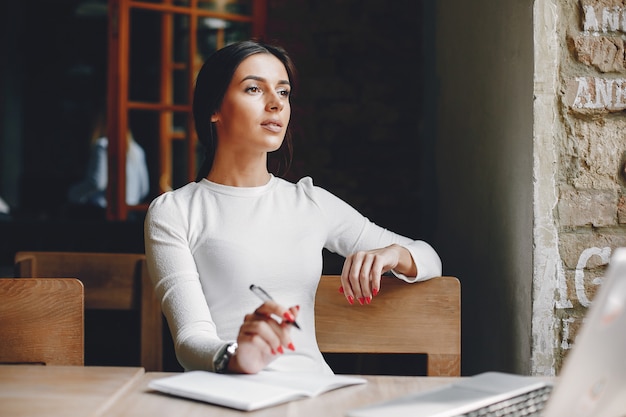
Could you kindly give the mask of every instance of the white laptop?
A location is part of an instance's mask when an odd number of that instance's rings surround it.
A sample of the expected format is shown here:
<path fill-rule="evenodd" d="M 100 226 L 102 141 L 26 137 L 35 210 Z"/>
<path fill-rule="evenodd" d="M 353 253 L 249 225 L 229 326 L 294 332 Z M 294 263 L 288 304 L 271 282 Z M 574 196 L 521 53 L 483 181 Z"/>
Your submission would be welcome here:
<path fill-rule="evenodd" d="M 553 384 L 543 377 L 534 377 L 495 372 L 483 373 L 439 388 L 352 410 L 346 414 L 350 417 L 390 417 L 401 416 L 424 417 L 491 416 L 592 417 L 626 417 L 626 248 L 618 248 L 614 252 L 602 284 L 586 316 L 584 323 L 560 374 Z"/>

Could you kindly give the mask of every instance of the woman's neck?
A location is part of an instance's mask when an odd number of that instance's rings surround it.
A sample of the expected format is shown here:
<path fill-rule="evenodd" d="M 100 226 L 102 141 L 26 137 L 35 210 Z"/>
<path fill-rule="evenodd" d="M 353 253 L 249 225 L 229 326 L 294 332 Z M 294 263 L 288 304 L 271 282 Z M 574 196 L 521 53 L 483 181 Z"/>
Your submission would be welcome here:
<path fill-rule="evenodd" d="M 206 178 L 212 182 L 224 185 L 238 187 L 256 187 L 266 185 L 270 180 L 271 176 L 265 166 L 257 168 L 255 168 L 248 166 L 243 169 L 237 169 L 237 167 L 229 166 L 226 170 L 218 164 L 214 164 Z"/>
<path fill-rule="evenodd" d="M 259 187 L 267 184 L 271 177 L 267 168 L 267 153 L 263 152 L 236 152 L 222 149 L 218 146 L 213 162 L 213 164 L 206 178 L 210 181 L 224 185 L 236 187 Z"/>

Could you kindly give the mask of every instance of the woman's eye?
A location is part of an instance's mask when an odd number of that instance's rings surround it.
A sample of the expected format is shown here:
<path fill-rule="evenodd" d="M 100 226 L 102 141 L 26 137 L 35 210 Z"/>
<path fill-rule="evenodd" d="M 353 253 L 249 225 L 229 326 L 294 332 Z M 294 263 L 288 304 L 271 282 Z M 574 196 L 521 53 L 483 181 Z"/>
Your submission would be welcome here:
<path fill-rule="evenodd" d="M 290 91 L 288 90 L 282 90 L 278 91 L 279 92 L 277 93 L 281 96 L 286 98 L 290 96 Z"/>
<path fill-rule="evenodd" d="M 261 91 L 261 89 L 257 86 L 248 86 L 250 87 L 246 88 L 246 92 L 251 93 L 257 93 Z"/>

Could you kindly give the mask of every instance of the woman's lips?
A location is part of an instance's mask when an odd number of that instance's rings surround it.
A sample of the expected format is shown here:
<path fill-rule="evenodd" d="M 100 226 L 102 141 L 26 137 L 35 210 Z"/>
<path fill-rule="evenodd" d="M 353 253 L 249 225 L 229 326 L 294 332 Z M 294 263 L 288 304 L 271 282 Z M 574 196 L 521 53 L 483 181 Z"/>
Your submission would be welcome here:
<path fill-rule="evenodd" d="M 282 131 L 282 125 L 280 122 L 276 121 L 266 121 L 261 124 L 263 128 L 270 131 L 274 133 L 278 133 Z"/>

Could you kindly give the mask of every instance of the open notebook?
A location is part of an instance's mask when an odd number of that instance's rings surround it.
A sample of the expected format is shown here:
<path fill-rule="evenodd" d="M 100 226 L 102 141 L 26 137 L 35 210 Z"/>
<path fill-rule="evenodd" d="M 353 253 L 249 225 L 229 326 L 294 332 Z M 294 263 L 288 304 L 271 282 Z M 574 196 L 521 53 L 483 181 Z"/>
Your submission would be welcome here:
<path fill-rule="evenodd" d="M 509 416 L 513 415 L 555 417 L 626 417 L 626 248 L 619 248 L 614 252 L 604 280 L 588 312 L 580 332 L 559 376 L 553 385 L 544 378 L 515 375 L 497 372 L 489 372 L 462 379 L 450 385 L 349 411 L 348 417 L 388 417 L 403 416 L 424 417 L 489 416 Z"/>
<path fill-rule="evenodd" d="M 231 374 L 220 374 L 204 371 L 191 371 L 180 374 L 154 380 L 149 383 L 149 388 L 165 393 L 241 410 L 249 411 L 267 407 L 303 398 L 314 397 L 331 390 L 347 386 L 366 383 L 365 379 L 357 377 L 317 373 L 308 374 L 287 372 L 265 371 L 253 375 Z"/>

